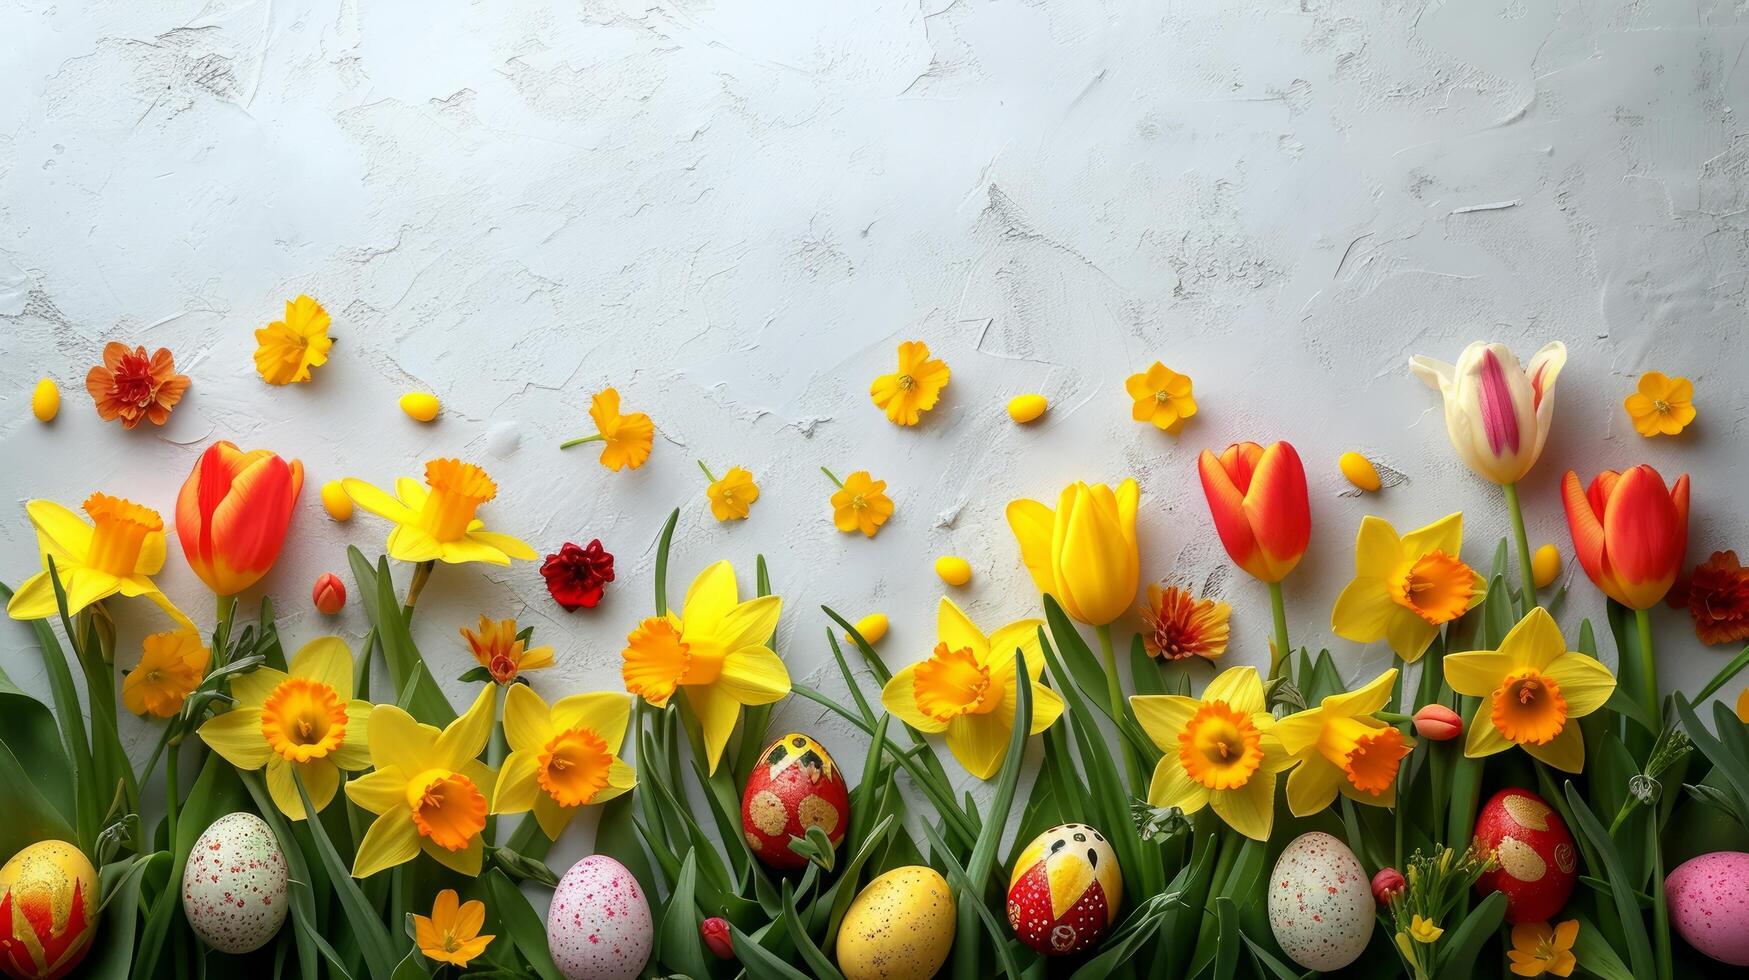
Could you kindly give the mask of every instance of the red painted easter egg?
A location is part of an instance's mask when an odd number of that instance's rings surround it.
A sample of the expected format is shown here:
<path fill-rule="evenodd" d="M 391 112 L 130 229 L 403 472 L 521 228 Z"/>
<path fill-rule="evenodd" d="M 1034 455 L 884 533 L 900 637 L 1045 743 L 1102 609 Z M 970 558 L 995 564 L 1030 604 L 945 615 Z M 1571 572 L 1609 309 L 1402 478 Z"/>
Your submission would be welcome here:
<path fill-rule="evenodd" d="M 1071 955 L 1089 949 L 1101 939 L 1117 916 L 1122 896 L 1121 872 L 1111 844 L 1097 831 L 1083 824 L 1068 824 L 1049 829 L 1027 845 L 1016 860 L 1007 897 L 1007 912 L 1010 925 L 1025 944 L 1045 956 Z"/>
<path fill-rule="evenodd" d="M 1479 810 L 1474 837 L 1477 848 L 1494 851 L 1498 867 L 1483 874 L 1477 883 L 1477 890 L 1483 897 L 1498 890 L 1507 896 L 1506 923 L 1549 921 L 1567 904 L 1577 880 L 1577 853 L 1574 840 L 1558 813 L 1536 794 L 1511 787 L 1496 794 Z"/>
<path fill-rule="evenodd" d="M 805 733 L 789 733 L 769 745 L 748 778 L 743 797 L 743 832 L 750 849 L 765 865 L 780 869 L 801 869 L 808 861 L 788 847 L 791 837 L 804 837 L 810 827 L 820 827 L 835 847 L 842 841 L 850 822 L 849 791 L 842 774 L 825 748 Z"/>

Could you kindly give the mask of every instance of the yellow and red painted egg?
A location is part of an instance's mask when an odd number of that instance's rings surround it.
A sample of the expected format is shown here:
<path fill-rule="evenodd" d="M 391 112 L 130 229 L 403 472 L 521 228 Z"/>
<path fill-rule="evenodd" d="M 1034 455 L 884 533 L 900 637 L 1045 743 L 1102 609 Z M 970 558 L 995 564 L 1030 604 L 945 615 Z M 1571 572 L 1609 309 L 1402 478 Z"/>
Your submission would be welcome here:
<path fill-rule="evenodd" d="M 1012 874 L 1006 903 L 1009 923 L 1023 943 L 1045 956 L 1071 955 L 1089 949 L 1105 935 L 1120 909 L 1122 893 L 1121 873 L 1114 850 L 1100 832 L 1085 824 L 1066 824 L 1043 832 L 1020 853 Z"/>
<path fill-rule="evenodd" d="M 1504 919 L 1511 924 L 1552 920 L 1568 902 L 1577 881 L 1577 854 L 1574 840 L 1559 814 L 1539 796 L 1521 789 L 1509 788 L 1496 793 L 1478 812 L 1474 839 L 1479 850 L 1495 852 L 1498 867 L 1481 875 L 1476 887 L 1481 896 L 1502 891 L 1508 901 Z"/>
<path fill-rule="evenodd" d="M 772 868 L 790 870 L 802 868 L 808 860 L 789 848 L 790 837 L 805 837 L 809 828 L 820 827 L 835 848 L 842 840 L 850 823 L 849 789 L 839 768 L 825 748 L 805 733 L 788 733 L 767 747 L 748 778 L 743 797 L 743 828 L 745 839 L 755 856 Z"/>
<path fill-rule="evenodd" d="M 19 851 L 0 868 L 0 971 L 17 980 L 57 980 L 72 973 L 88 953 L 97 929 L 99 900 L 97 872 L 87 857 L 75 846 L 62 840 L 40 841 Z"/>

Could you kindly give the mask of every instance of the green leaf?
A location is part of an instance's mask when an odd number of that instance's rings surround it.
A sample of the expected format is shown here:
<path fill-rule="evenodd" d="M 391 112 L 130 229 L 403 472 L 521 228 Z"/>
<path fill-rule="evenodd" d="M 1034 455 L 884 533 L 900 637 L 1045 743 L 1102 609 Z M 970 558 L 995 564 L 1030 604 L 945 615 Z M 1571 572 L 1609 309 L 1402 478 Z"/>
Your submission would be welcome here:
<path fill-rule="evenodd" d="M 319 816 L 305 821 L 347 920 L 374 975 L 391 975 L 397 968 L 396 944 L 390 936 L 380 917 L 359 889 L 348 868 L 333 845 Z M 306 814 L 317 814 L 300 775 L 294 771 L 293 778 Z"/>
<path fill-rule="evenodd" d="M 493 910 L 497 915 L 507 938 L 542 980 L 565 980 L 550 956 L 546 930 L 541 918 L 518 888 L 500 871 L 494 869 L 486 874 L 485 878 Z"/>
<path fill-rule="evenodd" d="M 977 909 L 983 907 L 986 888 L 1017 785 L 1032 721 L 1032 685 L 1018 682 L 1014 687 L 1016 704 L 1007 751 L 998 775 L 988 818 L 984 820 L 966 869 L 967 887 L 960 892 L 959 931 L 962 940 L 954 945 L 954 975 L 962 980 L 974 980 L 978 975 L 979 944 L 971 933 L 977 920 Z M 1029 675 L 1024 652 L 1016 649 L 1016 676 L 1024 680 Z"/>
<path fill-rule="evenodd" d="M 671 512 L 660 533 L 654 568 L 655 613 L 659 617 L 664 616 L 668 613 L 667 592 L 667 571 L 673 536 L 679 514 L 679 508 L 675 508 Z"/>
<path fill-rule="evenodd" d="M 888 835 L 899 824 L 894 816 L 889 813 L 874 827 L 845 868 L 828 894 L 830 898 L 830 910 L 821 947 L 826 950 L 834 950 L 837 933 L 843 918 L 859 889 L 860 871 L 869 859 L 874 855 Z"/>
<path fill-rule="evenodd" d="M 1474 975 L 1481 947 L 1500 926 L 1506 910 L 1506 897 L 1504 893 L 1496 891 L 1480 902 L 1440 946 L 1442 967 L 1437 975 L 1440 980 L 1467 980 Z"/>
<path fill-rule="evenodd" d="M 426 980 L 430 975 L 426 968 L 423 954 L 417 949 L 413 949 L 406 954 L 395 968 L 389 980 Z"/>
<path fill-rule="evenodd" d="M 793 884 L 787 877 L 782 883 L 782 897 L 783 913 L 780 917 L 784 924 L 791 941 L 818 980 L 844 980 L 843 976 L 814 942 L 803 927 L 801 913 L 797 910 Z"/>
<path fill-rule="evenodd" d="M 132 859 L 114 884 L 106 890 L 100 926 L 101 941 L 96 944 L 84 963 L 80 975 L 91 980 L 130 980 L 136 930 L 140 916 L 142 883 L 148 870 L 167 874 L 172 857 L 169 852 L 159 851 Z M 108 872 L 116 865 L 103 869 Z"/>
<path fill-rule="evenodd" d="M 1243 946 L 1242 935 L 1239 929 L 1237 912 L 1233 899 L 1223 896 L 1216 899 L 1215 905 L 1218 928 L 1217 950 L 1214 965 L 1214 977 L 1218 980 L 1232 980 L 1237 966 L 1239 953 Z"/>
<path fill-rule="evenodd" d="M 40 793 L 69 824 L 75 819 L 73 781 L 68 778 L 70 763 L 59 737 L 54 716 L 48 707 L 16 686 L 4 671 L 0 669 L 0 744 L 10 749 L 19 761 L 30 760 L 24 771 Z M 0 863 L 11 855 L 0 849 Z M 11 799 L 8 794 L 0 798 Z"/>
<path fill-rule="evenodd" d="M 380 557 L 376 570 L 376 588 L 375 615 L 371 621 L 383 650 L 392 690 L 399 692 L 413 691 L 412 700 L 407 709 L 419 721 L 442 728 L 457 719 L 457 713 L 443 693 L 417 648 L 396 596 L 387 557 Z M 365 584 L 361 577 L 361 592 Z"/>
<path fill-rule="evenodd" d="M 751 980 L 812 980 L 809 975 L 797 970 L 758 942 L 731 922 L 732 945 L 737 958 Z"/>
<path fill-rule="evenodd" d="M 1640 977 L 1654 977 L 1653 956 L 1643 919 L 1633 894 L 1632 882 L 1627 876 L 1612 840 L 1605 829 L 1588 807 L 1572 782 L 1565 783 L 1565 794 L 1578 827 L 1594 848 L 1603 864 L 1606 879 L 1611 883 L 1621 931 L 1627 944 L 1634 973 Z"/>
<path fill-rule="evenodd" d="M 0 743 L 0 799 L 5 801 L 5 816 L 0 821 L 0 863 L 8 860 L 22 848 L 43 840 L 56 839 L 78 844 L 78 836 L 57 808 L 46 798 L 7 745 Z"/>
<path fill-rule="evenodd" d="M 1572 949 L 1581 967 L 1586 973 L 1604 980 L 1636 980 L 1636 976 L 1621 960 L 1618 953 L 1608 940 L 1607 935 L 1582 913 L 1572 912 L 1580 927 Z"/>
<path fill-rule="evenodd" d="M 701 920 L 694 893 L 698 867 L 695 852 L 689 852 L 682 863 L 669 899 L 663 910 L 657 933 L 657 957 L 666 968 L 691 977 L 704 978 L 709 976 L 708 966 L 703 957 L 700 930 Z"/>

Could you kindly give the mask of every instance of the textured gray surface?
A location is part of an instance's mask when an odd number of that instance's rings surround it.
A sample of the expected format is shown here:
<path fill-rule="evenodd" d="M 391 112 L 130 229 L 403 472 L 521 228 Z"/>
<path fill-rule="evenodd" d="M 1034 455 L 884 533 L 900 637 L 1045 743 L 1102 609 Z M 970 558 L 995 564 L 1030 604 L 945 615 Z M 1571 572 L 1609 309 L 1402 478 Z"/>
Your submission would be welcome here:
<path fill-rule="evenodd" d="M 1244 437 L 1295 441 L 1311 471 L 1314 550 L 1287 586 L 1296 642 L 1330 645 L 1351 678 L 1378 670 L 1389 651 L 1331 639 L 1327 611 L 1350 571 L 1353 529 L 1369 510 L 1410 527 L 1464 509 L 1471 560 L 1483 564 L 1507 526 L 1497 493 L 1456 462 L 1432 394 L 1406 371 L 1412 352 L 1452 359 L 1471 338 L 1503 338 L 1524 354 L 1557 337 L 1571 346 L 1549 451 L 1525 487 L 1533 541 L 1569 546 L 1556 492 L 1560 471 L 1644 462 L 1695 477 L 1692 557 L 1748 542 L 1741 432 L 1748 146 L 1739 117 L 1749 13 L 1729 3 L 1024 2 L 603 2 L 63 3 L 17 0 L 0 6 L 0 91 L 0 503 L 0 577 L 15 583 L 33 569 L 23 500 L 112 490 L 166 510 L 199 449 L 218 437 L 302 457 L 311 475 L 285 559 L 263 585 L 283 607 L 288 638 L 364 631 L 356 605 L 335 623 L 316 614 L 306 596 L 320 571 L 344 571 L 345 544 L 380 550 L 386 526 L 365 515 L 338 526 L 323 516 L 313 486 L 345 474 L 385 483 L 439 454 L 480 461 L 503 487 L 486 518 L 543 548 L 601 536 L 621 571 L 599 611 L 564 615 L 533 569 L 442 568 L 423 601 L 416 632 L 440 677 L 466 666 L 456 628 L 481 613 L 518 616 L 559 649 L 560 665 L 535 682 L 545 695 L 617 687 L 620 641 L 649 604 L 654 537 L 669 507 L 681 506 L 674 589 L 710 560 L 766 554 L 787 604 L 781 644 L 796 677 L 833 691 L 818 604 L 893 617 L 885 655 L 903 663 L 932 644 L 936 554 L 968 556 L 978 577 L 955 595 L 981 624 L 998 625 L 1037 608 L 1001 511 L 1015 495 L 1047 498 L 1072 479 L 1141 479 L 1144 576 L 1206 582 L 1235 604 L 1233 661 L 1263 662 L 1269 615 L 1263 588 L 1227 570 L 1194 477 L 1195 451 Z M 97 422 L 81 379 L 108 338 L 173 348 L 195 387 L 163 431 Z M 252 332 L 302 291 L 328 305 L 341 343 L 312 385 L 272 390 L 252 373 Z M 615 475 L 556 443 L 585 430 L 588 394 L 609 383 L 656 420 L 659 441 L 645 469 Z M 914 431 L 889 426 L 865 394 L 903 338 L 926 338 L 955 371 L 943 406 Z M 1157 358 L 1194 377 L 1203 412 L 1176 440 L 1130 422 L 1122 378 Z M 1646 368 L 1695 378 L 1701 420 L 1680 440 L 1641 440 L 1619 406 Z M 890 480 L 899 514 L 873 542 L 832 530 L 821 463 Z M 695 458 L 752 469 L 764 493 L 748 523 L 719 526 L 708 517 Z M 1677 613 L 1661 612 L 1665 680 L 1694 687 L 1727 657 L 1698 647 Z M 1376 497 L 1341 499 L 1335 456 L 1352 447 L 1404 472 L 1410 482 Z M 0 630 L 0 664 L 28 689 L 46 689 L 25 630 Z M 842 727 L 794 704 L 779 717 L 820 732 L 854 770 L 863 749 Z M 51 427 L 29 419 L 29 386 L 44 373 L 62 382 L 66 407 Z M 177 556 L 161 580 L 191 613 L 210 623 L 211 604 Z M 1036 389 L 1055 406 L 1035 427 L 1012 426 L 1001 403 Z M 394 406 L 412 388 L 440 393 L 446 414 L 421 427 Z M 1562 619 L 1601 615 L 1601 598 L 1581 577 Z M 126 606 L 124 640 L 161 621 L 138 603 Z M 585 849 L 582 829 L 555 851 L 556 863 Z M 129 722 L 125 736 L 147 750 L 154 731 Z"/>

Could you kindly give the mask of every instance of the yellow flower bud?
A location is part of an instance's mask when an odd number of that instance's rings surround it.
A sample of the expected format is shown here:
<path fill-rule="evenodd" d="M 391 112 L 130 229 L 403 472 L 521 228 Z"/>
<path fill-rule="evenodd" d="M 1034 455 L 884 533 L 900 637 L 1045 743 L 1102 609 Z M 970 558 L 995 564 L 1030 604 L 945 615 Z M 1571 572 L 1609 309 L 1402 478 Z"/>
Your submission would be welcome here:
<path fill-rule="evenodd" d="M 1364 456 L 1357 452 L 1351 451 L 1343 454 L 1339 459 L 1339 467 L 1343 475 L 1356 487 L 1365 492 L 1373 492 L 1380 489 L 1381 481 L 1375 466 Z"/>
<path fill-rule="evenodd" d="M 972 576 L 972 569 L 968 561 L 958 556 L 944 555 L 936 559 L 934 563 L 934 569 L 937 575 L 947 584 L 951 586 L 962 586 L 968 583 Z"/>
<path fill-rule="evenodd" d="M 1042 416 L 1049 406 L 1044 396 L 1038 394 L 1030 393 L 1016 396 L 1007 403 L 1007 411 L 1014 422 L 1023 424 L 1031 422 Z"/>
<path fill-rule="evenodd" d="M 1559 576 L 1562 568 L 1562 559 L 1558 550 L 1553 544 L 1544 544 L 1533 554 L 1531 562 L 1534 584 L 1539 589 L 1547 587 Z"/>
<path fill-rule="evenodd" d="M 855 629 L 870 646 L 879 642 L 888 632 L 889 622 L 886 615 L 879 613 L 872 613 L 861 618 L 855 624 Z M 855 642 L 846 633 L 846 642 Z"/>
<path fill-rule="evenodd" d="M 328 481 L 321 486 L 321 499 L 324 509 L 333 520 L 341 522 L 350 520 L 353 514 L 353 502 L 339 481 Z"/>
<path fill-rule="evenodd" d="M 53 379 L 44 377 L 36 384 L 31 401 L 32 411 L 37 420 L 45 423 L 53 420 L 57 415 L 61 400 L 59 389 Z"/>
<path fill-rule="evenodd" d="M 430 422 L 439 414 L 440 403 L 436 395 L 420 392 L 411 392 L 402 396 L 399 403 L 403 411 L 412 418 L 421 422 Z"/>

